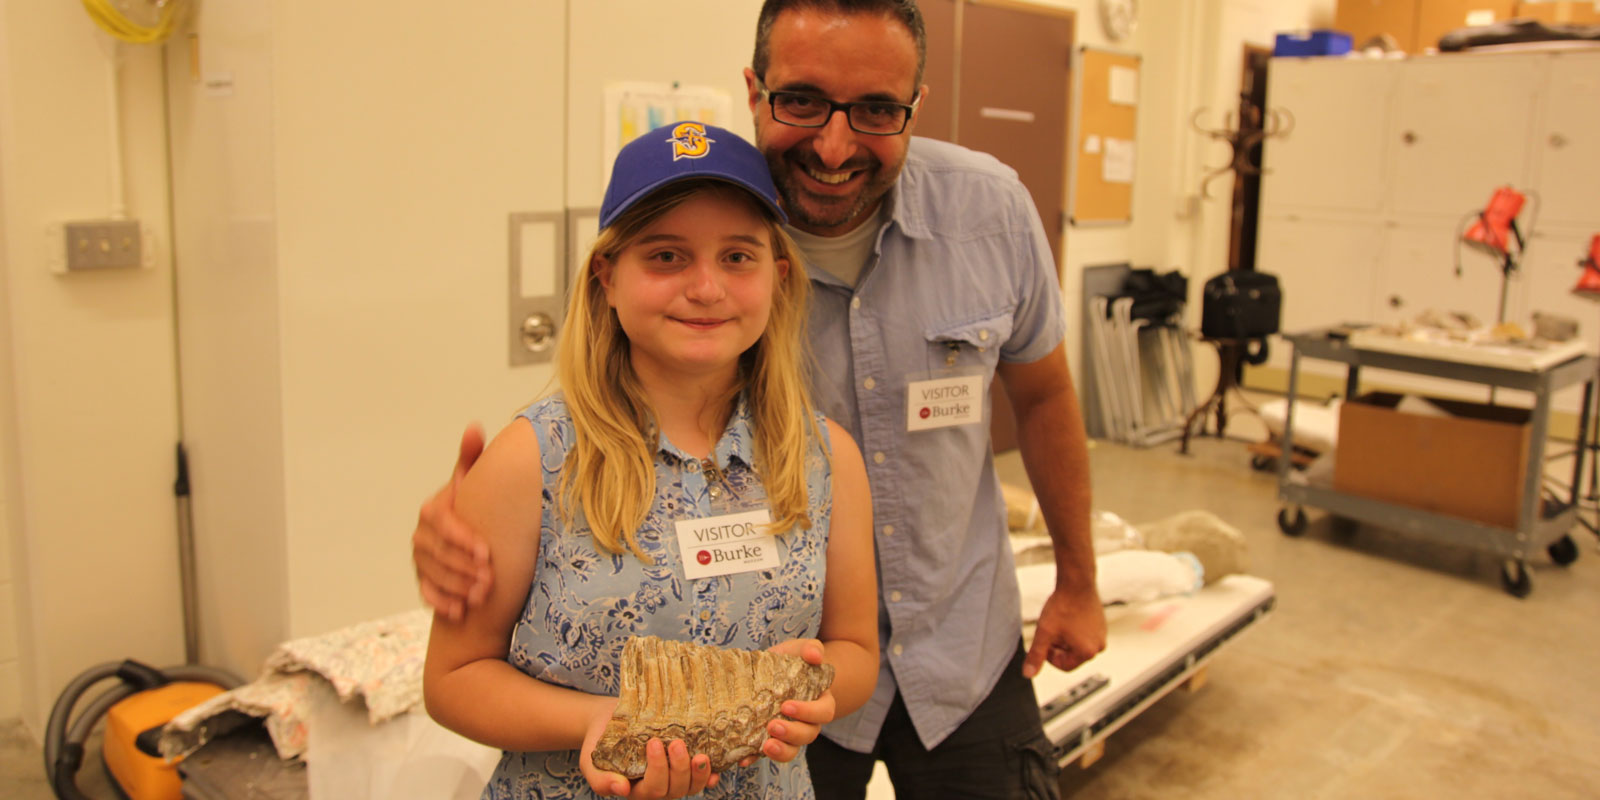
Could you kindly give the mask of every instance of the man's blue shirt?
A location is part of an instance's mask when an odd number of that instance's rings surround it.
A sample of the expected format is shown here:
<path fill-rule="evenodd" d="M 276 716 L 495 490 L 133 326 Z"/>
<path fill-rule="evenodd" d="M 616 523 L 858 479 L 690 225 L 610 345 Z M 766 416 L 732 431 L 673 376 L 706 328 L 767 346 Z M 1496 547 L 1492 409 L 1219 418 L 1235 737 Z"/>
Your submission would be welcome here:
<path fill-rule="evenodd" d="M 939 141 L 913 138 L 902 173 L 884 202 L 893 204 L 870 261 L 854 289 L 819 269 L 810 272 L 814 293 L 811 321 L 814 399 L 822 411 L 851 431 L 864 455 L 871 490 L 879 577 L 881 667 L 876 692 L 862 709 L 825 727 L 828 737 L 848 749 L 870 752 L 898 687 L 923 744 L 931 748 L 951 733 L 986 696 L 1015 652 L 1021 633 L 1018 588 L 989 438 L 989 408 L 980 423 L 909 433 L 907 399 L 910 383 L 954 374 L 982 376 L 986 407 L 997 364 L 1034 362 L 1052 353 L 1064 339 L 1065 325 L 1056 267 L 1036 209 L 1015 172 L 992 157 Z"/>

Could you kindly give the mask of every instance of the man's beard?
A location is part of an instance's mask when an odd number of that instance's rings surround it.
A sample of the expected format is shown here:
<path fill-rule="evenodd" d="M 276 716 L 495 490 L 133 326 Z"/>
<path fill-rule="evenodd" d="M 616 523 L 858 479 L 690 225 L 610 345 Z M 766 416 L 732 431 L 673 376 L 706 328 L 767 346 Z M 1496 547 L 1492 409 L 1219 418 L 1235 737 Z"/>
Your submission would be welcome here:
<path fill-rule="evenodd" d="M 791 222 L 801 228 L 810 227 L 823 229 L 836 228 L 855 220 L 874 206 L 892 187 L 898 175 L 898 165 L 891 170 L 875 159 L 862 169 L 870 174 L 865 184 L 853 200 L 847 197 L 834 197 L 810 193 L 800 185 L 792 170 L 805 168 L 804 161 L 790 161 L 783 153 L 768 157 L 769 167 L 784 203 L 784 209 Z"/>

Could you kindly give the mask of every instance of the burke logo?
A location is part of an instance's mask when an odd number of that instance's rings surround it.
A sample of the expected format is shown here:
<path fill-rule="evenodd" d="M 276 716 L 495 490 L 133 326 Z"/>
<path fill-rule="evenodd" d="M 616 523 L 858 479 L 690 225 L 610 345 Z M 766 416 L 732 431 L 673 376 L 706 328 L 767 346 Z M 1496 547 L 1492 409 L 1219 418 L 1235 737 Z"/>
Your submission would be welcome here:
<path fill-rule="evenodd" d="M 673 144 L 673 161 L 683 158 L 699 158 L 705 156 L 709 150 L 709 144 L 715 141 L 710 139 L 706 134 L 702 124 L 695 122 L 685 122 L 676 126 L 672 132 L 672 139 L 666 140 Z"/>
<path fill-rule="evenodd" d="M 929 418 L 931 414 L 931 410 L 927 407 L 923 407 L 919 413 L 920 418 L 925 419 Z"/>
<path fill-rule="evenodd" d="M 697 553 L 696 558 L 697 562 L 702 565 L 706 565 L 710 563 L 712 559 L 710 551 L 702 550 Z"/>

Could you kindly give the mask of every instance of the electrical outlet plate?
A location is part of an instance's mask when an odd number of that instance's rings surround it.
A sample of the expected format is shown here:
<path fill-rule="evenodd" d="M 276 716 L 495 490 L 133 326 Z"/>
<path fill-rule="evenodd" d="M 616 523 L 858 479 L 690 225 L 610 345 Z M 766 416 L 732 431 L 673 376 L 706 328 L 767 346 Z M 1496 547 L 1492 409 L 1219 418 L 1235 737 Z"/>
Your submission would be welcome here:
<path fill-rule="evenodd" d="M 51 269 L 59 273 L 147 267 L 152 266 L 153 242 L 138 220 L 99 219 L 70 221 L 49 226 L 47 232 Z"/>

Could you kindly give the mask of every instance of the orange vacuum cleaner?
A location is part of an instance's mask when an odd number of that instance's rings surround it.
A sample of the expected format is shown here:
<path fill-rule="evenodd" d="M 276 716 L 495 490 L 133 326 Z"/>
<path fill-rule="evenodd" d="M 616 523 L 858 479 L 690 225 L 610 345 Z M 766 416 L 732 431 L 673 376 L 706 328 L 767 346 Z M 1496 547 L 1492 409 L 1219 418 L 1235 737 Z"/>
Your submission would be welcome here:
<path fill-rule="evenodd" d="M 70 682 L 53 705 L 44 740 L 44 765 L 49 785 L 59 800 L 92 800 L 77 786 L 77 775 L 85 758 L 85 744 L 99 720 L 106 719 L 102 748 L 103 761 L 114 788 L 124 800 L 182 800 L 182 787 L 176 761 L 169 762 L 158 753 L 159 730 L 179 713 L 244 682 L 225 669 L 194 665 L 199 648 L 189 481 L 185 448 L 177 445 L 177 475 L 173 488 L 178 506 L 180 564 L 184 613 L 185 647 L 190 664 L 161 670 L 133 660 L 105 663 L 85 671 Z M 80 700 L 102 681 L 117 680 L 74 715 Z"/>
<path fill-rule="evenodd" d="M 77 785 L 77 775 L 85 756 L 85 743 L 97 722 L 104 716 L 106 723 L 101 754 L 108 774 L 126 800 L 181 800 L 182 789 L 175 763 L 162 758 L 157 748 L 160 729 L 179 713 L 241 683 L 239 678 L 217 668 L 186 666 L 160 670 L 132 660 L 102 664 L 76 677 L 54 704 L 46 730 L 44 759 L 50 786 L 60 800 L 91 800 Z M 90 701 L 74 718 L 73 711 L 83 697 L 99 682 L 114 678 L 119 682 Z"/>

